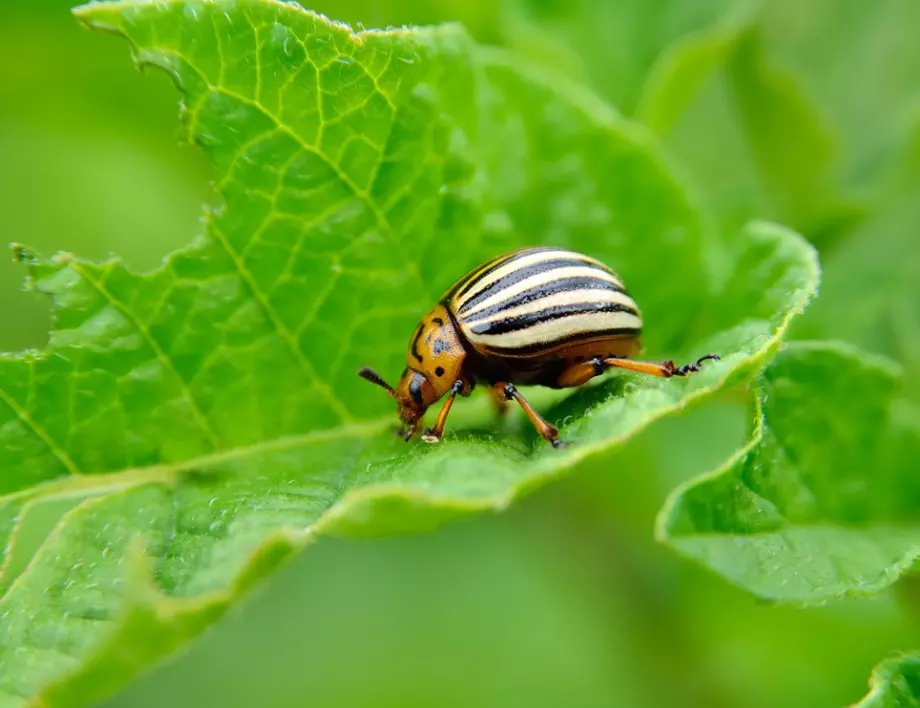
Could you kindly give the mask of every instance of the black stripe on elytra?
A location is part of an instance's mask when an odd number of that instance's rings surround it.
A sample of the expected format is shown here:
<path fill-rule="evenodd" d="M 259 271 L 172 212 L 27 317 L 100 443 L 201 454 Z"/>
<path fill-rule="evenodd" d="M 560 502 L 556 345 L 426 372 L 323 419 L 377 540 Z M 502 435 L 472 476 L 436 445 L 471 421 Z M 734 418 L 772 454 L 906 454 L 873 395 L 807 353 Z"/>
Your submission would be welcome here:
<path fill-rule="evenodd" d="M 510 332 L 523 330 L 543 322 L 581 314 L 592 314 L 616 312 L 624 312 L 638 317 L 637 311 L 632 307 L 618 303 L 600 302 L 583 302 L 549 307 L 539 311 L 515 316 L 495 321 L 469 325 L 472 333 L 478 335 L 498 335 Z"/>
<path fill-rule="evenodd" d="M 480 292 L 463 304 L 458 314 L 462 316 L 472 308 L 476 306 L 489 297 L 529 278 L 553 270 L 566 267 L 587 267 L 610 275 L 610 271 L 603 266 L 574 257 L 561 255 L 560 258 L 541 262 L 517 269 L 499 279 Z M 611 286 L 619 291 L 623 291 L 616 286 Z"/>
<path fill-rule="evenodd" d="M 490 353 L 498 355 L 510 355 L 522 356 L 546 352 L 586 340 L 596 339 L 601 340 L 608 338 L 626 339 L 631 338 L 638 338 L 641 334 L 641 328 L 624 328 L 607 329 L 579 332 L 548 342 L 540 342 L 520 347 L 504 347 L 486 346 L 485 349 Z"/>
<path fill-rule="evenodd" d="M 469 277 L 458 282 L 446 295 L 444 300 L 446 300 L 461 296 L 467 292 L 482 278 L 493 272 L 499 268 L 507 264 L 532 254 L 542 252 L 560 250 L 553 247 L 533 247 L 514 252 L 494 259 L 486 269 L 478 273 L 474 273 L 474 277 Z"/>
<path fill-rule="evenodd" d="M 472 320 L 486 319 L 509 309 L 531 303 L 537 300 L 548 298 L 561 293 L 579 290 L 596 291 L 604 291 L 622 293 L 622 289 L 615 284 L 600 278 L 588 276 L 574 276 L 540 284 L 516 294 L 509 298 L 494 304 L 483 310 L 477 312 L 468 318 Z M 585 292 L 585 298 L 591 298 L 590 292 Z"/>

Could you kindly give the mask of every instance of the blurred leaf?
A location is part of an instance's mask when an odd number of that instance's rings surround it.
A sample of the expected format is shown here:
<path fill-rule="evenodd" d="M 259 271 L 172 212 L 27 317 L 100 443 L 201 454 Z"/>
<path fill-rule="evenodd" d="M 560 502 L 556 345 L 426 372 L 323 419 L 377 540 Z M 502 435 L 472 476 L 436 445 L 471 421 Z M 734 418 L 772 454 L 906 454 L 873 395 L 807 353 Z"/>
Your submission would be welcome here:
<path fill-rule="evenodd" d="M 805 3 L 794 0 L 773 0 L 766 7 L 761 26 L 765 43 L 773 57 L 794 75 L 832 123 L 841 146 L 839 174 L 849 188 L 865 190 L 887 181 L 891 169 L 897 165 L 920 106 L 920 58 L 914 29 L 920 24 L 920 4 L 911 0 L 892 0 L 874 5 L 857 0 L 815 0 Z"/>
<path fill-rule="evenodd" d="M 814 102 L 804 92 L 796 76 L 768 65 L 762 37 L 756 29 L 750 29 L 740 40 L 728 66 L 732 89 L 743 129 L 763 182 L 763 187 L 772 207 L 770 214 L 803 231 L 815 245 L 822 249 L 849 229 L 862 214 L 863 208 L 857 203 L 839 196 L 833 184 L 833 169 L 839 152 L 831 127 Z"/>
<path fill-rule="evenodd" d="M 509 13 L 506 43 L 557 66 L 561 63 L 567 73 L 590 84 L 627 115 L 632 115 L 668 139 L 670 145 L 699 178 L 702 190 L 729 234 L 750 217 L 769 217 L 791 225 L 821 248 L 830 247 L 853 229 L 868 208 L 861 199 L 847 194 L 841 184 L 844 151 L 838 140 L 839 129 L 798 72 L 789 71 L 764 35 L 777 13 L 772 4 L 749 0 L 710 3 L 621 1 L 609 3 L 519 0 L 517 13 Z M 725 148 L 727 130 L 734 131 L 740 141 L 736 149 Z M 725 83 L 722 95 L 706 91 L 713 82 Z M 537 47 L 532 27 L 541 30 Z"/>
<path fill-rule="evenodd" d="M 499 51 L 478 49 L 457 27 L 353 33 L 293 4 L 227 1 L 88 5 L 78 12 L 88 25 L 126 35 L 139 61 L 166 69 L 186 94 L 183 124 L 214 161 L 220 206 L 208 215 L 206 234 L 146 276 L 114 260 L 98 265 L 64 253 L 46 260 L 19 249 L 34 288 L 55 300 L 55 326 L 46 352 L 0 357 L 0 528 L 13 545 L 27 505 L 63 497 L 78 499 L 0 600 L 0 696 L 7 704 L 84 705 L 116 689 L 152 661 L 172 651 L 219 617 L 235 599 L 318 533 L 370 535 L 427 529 L 464 514 L 499 508 L 592 454 L 623 443 L 651 422 L 753 374 L 773 354 L 791 318 L 802 310 L 817 285 L 814 251 L 795 234 L 766 223 L 750 224 L 735 241 L 740 276 L 719 291 L 707 274 L 721 247 L 707 236 L 688 197 L 642 134 L 577 87 L 554 83 Z M 617 265 L 644 306 L 652 348 L 683 341 L 688 352 L 720 351 L 725 359 L 690 380 L 606 381 L 573 395 L 577 408 L 562 434 L 579 443 L 564 453 L 504 435 L 463 434 L 433 448 L 396 442 L 387 400 L 354 375 L 358 364 L 383 363 L 398 371 L 412 325 L 451 281 L 490 254 L 532 242 L 552 242 L 592 253 Z"/>
<path fill-rule="evenodd" d="M 898 386 L 898 369 L 886 360 L 869 356 L 848 346 L 829 344 L 792 344 L 768 366 L 759 385 L 753 435 L 750 444 L 718 471 L 690 482 L 672 494 L 658 520 L 658 537 L 684 554 L 707 565 L 728 580 L 764 598 L 784 602 L 817 603 L 847 595 L 867 595 L 888 586 L 909 569 L 920 550 L 920 484 L 915 473 L 920 441 L 920 420 L 912 409 L 892 405 Z"/>
<path fill-rule="evenodd" d="M 798 74 L 787 71 L 770 56 L 770 47 L 764 43 L 760 17 L 741 16 L 736 22 L 689 39 L 666 54 L 650 79 L 641 117 L 661 133 L 672 151 L 684 162 L 702 187 L 707 202 L 728 233 L 753 215 L 777 219 L 794 226 L 822 250 L 842 240 L 864 217 L 867 206 L 862 200 L 845 194 L 839 183 L 841 149 L 834 126 L 804 87 Z"/>
<path fill-rule="evenodd" d="M 920 226 L 920 202 L 916 199 L 920 188 L 920 120 L 917 120 L 911 141 L 905 144 L 896 169 L 880 188 L 876 210 L 845 243 L 827 258 L 821 296 L 796 329 L 797 336 L 811 338 L 841 337 L 862 347 L 895 358 L 906 367 L 906 387 L 913 401 L 920 401 L 920 239 L 916 235 Z"/>
<path fill-rule="evenodd" d="M 885 660 L 874 669 L 870 681 L 870 693 L 853 708 L 915 708 L 920 705 L 920 654 L 909 654 Z"/>
<path fill-rule="evenodd" d="M 738 42 L 755 22 L 761 3 L 751 0 L 738 3 L 728 11 L 713 25 L 682 35 L 663 48 L 645 78 L 635 115 L 637 119 L 658 133 L 665 133 L 680 116 L 694 98 L 705 81 L 729 62 Z"/>
<path fill-rule="evenodd" d="M 620 510 L 630 508 L 630 490 L 649 479 L 642 467 L 613 476 L 608 462 L 596 475 L 582 474 L 520 503 L 504 514 L 484 516 L 425 535 L 360 541 L 323 539 L 273 577 L 269 585 L 206 634 L 180 658 L 157 667 L 98 708 L 196 708 L 200 706 L 301 708 L 309 696 L 309 706 L 360 708 L 505 708 L 510 705 L 538 708 L 624 706 L 630 708 L 777 708 L 843 707 L 865 693 L 866 676 L 874 660 L 917 637 L 889 597 L 837 603 L 807 612 L 752 602 L 750 596 L 687 564 L 675 563 L 672 552 L 647 540 L 647 515 L 639 526 L 624 522 Z M 621 495 L 594 518 L 570 496 L 588 478 L 616 478 Z"/>
<path fill-rule="evenodd" d="M 552 45 L 551 59 L 568 52 L 570 71 L 576 78 L 586 81 L 625 114 L 634 115 L 643 94 L 645 82 L 663 53 L 675 43 L 680 44 L 698 32 L 704 34 L 714 28 L 730 24 L 747 11 L 743 6 L 754 5 L 750 0 L 669 0 L 650 3 L 643 0 L 622 0 L 600 3 L 589 0 L 510 0 L 505 41 L 517 48 L 521 36 L 538 28 L 544 31 L 544 40 Z"/>

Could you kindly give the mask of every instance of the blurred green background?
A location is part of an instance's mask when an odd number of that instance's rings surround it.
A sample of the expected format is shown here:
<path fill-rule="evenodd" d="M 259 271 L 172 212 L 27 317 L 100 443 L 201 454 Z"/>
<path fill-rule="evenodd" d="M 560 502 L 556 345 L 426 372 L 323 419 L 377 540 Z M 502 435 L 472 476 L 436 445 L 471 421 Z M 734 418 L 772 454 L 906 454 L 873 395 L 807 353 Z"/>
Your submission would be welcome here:
<path fill-rule="evenodd" d="M 894 650 L 920 647 L 920 591 L 910 578 L 882 597 L 808 610 L 765 606 L 654 543 L 654 515 L 672 486 L 719 463 L 743 441 L 747 422 L 744 405 L 728 400 L 656 426 L 625 453 L 607 455 L 574 479 L 542 492 L 504 515 L 453 525 L 431 536 L 359 542 L 322 541 L 184 655 L 146 675 L 108 706 L 511 706 L 842 706 L 862 696 L 871 667 Z M 658 135 L 705 201 L 714 227 L 729 229 L 751 216 L 774 218 L 800 230 L 820 248 L 825 271 L 821 296 L 795 329 L 798 337 L 841 338 L 896 358 L 912 373 L 920 373 L 920 198 L 920 4 L 912 0 L 778 0 L 771 2 L 648 0 L 324 0 L 311 8 L 366 27 L 459 20 L 481 41 L 503 44 L 585 82 Z M 199 151 L 178 141 L 177 94 L 163 73 L 137 74 L 123 42 L 83 31 L 71 17 L 65 0 L 0 3 L 0 233 L 44 252 L 66 250 L 97 258 L 114 251 L 143 270 L 200 231 L 201 205 L 209 199 L 210 169 Z M 49 323 L 46 302 L 22 291 L 22 270 L 5 259 L 0 262 L 0 351 L 43 346 Z M 920 377 L 908 376 L 909 395 L 917 397 Z"/>

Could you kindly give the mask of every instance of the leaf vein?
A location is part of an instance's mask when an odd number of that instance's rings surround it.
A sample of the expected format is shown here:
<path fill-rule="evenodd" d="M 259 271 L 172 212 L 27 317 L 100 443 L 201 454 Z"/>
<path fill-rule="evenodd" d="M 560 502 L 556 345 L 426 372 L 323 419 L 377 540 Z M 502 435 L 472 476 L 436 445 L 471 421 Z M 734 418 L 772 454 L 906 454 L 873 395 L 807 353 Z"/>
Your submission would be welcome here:
<path fill-rule="evenodd" d="M 133 323 L 135 327 L 147 342 L 157 359 L 175 379 L 198 427 L 205 435 L 214 449 L 218 449 L 222 446 L 220 439 L 200 407 L 191 389 L 179 372 L 173 360 L 160 345 L 147 327 L 140 319 L 133 310 L 119 300 L 110 292 L 102 281 L 97 280 L 77 261 L 73 261 L 71 265 L 77 273 L 109 302 Z"/>
<path fill-rule="evenodd" d="M 267 107 L 249 97 L 227 88 L 215 86 L 202 71 L 187 58 L 177 51 L 164 47 L 158 47 L 157 51 L 180 60 L 199 76 L 200 80 L 214 93 L 220 93 L 258 110 L 281 130 L 287 134 L 299 144 L 302 149 L 318 158 L 335 173 L 339 180 L 361 200 L 370 211 L 380 228 L 390 239 L 394 247 L 404 254 L 402 245 L 396 236 L 398 232 L 389 221 L 386 215 L 368 190 L 361 189 L 354 181 L 319 148 L 308 143 L 291 127 L 285 123 Z M 414 259 L 404 258 L 406 267 L 420 283 L 424 292 L 430 297 L 434 297 L 429 290 L 428 285 Z M 197 114 L 208 94 L 203 94 L 192 113 L 192 119 L 190 123 L 190 132 L 194 134 L 193 128 L 197 123 Z"/>
<path fill-rule="evenodd" d="M 0 401 L 4 402 L 22 422 L 26 424 L 46 445 L 54 455 L 63 465 L 72 476 L 80 476 L 84 474 L 65 450 L 57 444 L 45 428 L 36 421 L 25 408 L 19 405 L 17 401 L 0 386 Z"/>
<path fill-rule="evenodd" d="M 329 385 L 320 377 L 296 340 L 293 334 L 287 327 L 267 296 L 261 289 L 250 271 L 230 244 L 227 237 L 216 223 L 212 219 L 211 224 L 218 241 L 232 260 L 241 276 L 283 340 L 290 350 L 303 371 L 312 382 L 321 392 L 329 405 L 342 422 L 349 422 L 353 420 L 352 416 L 334 393 Z"/>

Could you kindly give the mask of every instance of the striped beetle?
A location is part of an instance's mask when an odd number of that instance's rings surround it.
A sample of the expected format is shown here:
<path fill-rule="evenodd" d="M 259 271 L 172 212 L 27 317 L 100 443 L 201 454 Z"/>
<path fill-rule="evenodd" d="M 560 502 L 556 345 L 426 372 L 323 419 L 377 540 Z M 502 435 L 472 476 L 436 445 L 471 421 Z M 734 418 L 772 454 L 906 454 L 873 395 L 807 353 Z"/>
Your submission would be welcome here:
<path fill-rule="evenodd" d="M 417 431 L 426 409 L 444 396 L 448 396 L 433 425 L 420 436 L 425 442 L 436 443 L 442 438 L 446 420 L 456 395 L 469 396 L 477 382 L 487 382 L 500 412 L 505 412 L 508 400 L 516 400 L 541 436 L 555 447 L 563 446 L 556 428 L 541 417 L 516 388 L 517 383 L 559 388 L 578 387 L 612 367 L 663 377 L 682 376 L 698 371 L 702 362 L 720 358 L 712 353 L 702 357 L 696 363 L 677 367 L 674 362 L 652 363 L 628 359 L 640 350 L 641 317 L 637 306 L 616 274 L 601 262 L 579 253 L 552 247 L 531 247 L 507 253 L 483 264 L 456 282 L 417 327 L 408 349 L 407 365 L 395 390 L 370 368 L 361 368 L 358 375 L 385 389 L 397 402 L 403 425 L 399 433 L 408 441 Z"/>

